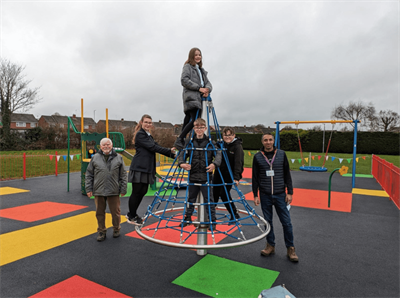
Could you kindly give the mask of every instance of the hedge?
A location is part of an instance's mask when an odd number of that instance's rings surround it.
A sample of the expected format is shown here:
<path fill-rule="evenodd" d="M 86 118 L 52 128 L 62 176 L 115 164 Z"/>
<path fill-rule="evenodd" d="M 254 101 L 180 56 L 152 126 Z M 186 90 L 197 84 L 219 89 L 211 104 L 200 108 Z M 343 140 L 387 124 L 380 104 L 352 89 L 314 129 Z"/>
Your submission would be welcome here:
<path fill-rule="evenodd" d="M 357 153 L 362 154 L 373 154 L 396 155 L 400 155 L 400 137 L 399 133 L 389 132 L 357 132 Z M 329 152 L 340 153 L 353 153 L 353 142 L 354 136 L 353 132 L 341 132 L 333 131 Z M 315 131 L 299 130 L 302 150 L 306 152 L 322 152 L 323 131 Z M 292 130 L 293 131 L 280 131 L 280 139 L 281 149 L 288 151 L 300 151 L 296 131 Z M 243 139 L 243 148 L 247 150 L 258 150 L 262 147 L 261 140 L 262 134 L 236 134 L 236 136 Z M 330 135 L 330 131 L 325 131 L 325 145 L 324 150 L 326 150 Z"/>

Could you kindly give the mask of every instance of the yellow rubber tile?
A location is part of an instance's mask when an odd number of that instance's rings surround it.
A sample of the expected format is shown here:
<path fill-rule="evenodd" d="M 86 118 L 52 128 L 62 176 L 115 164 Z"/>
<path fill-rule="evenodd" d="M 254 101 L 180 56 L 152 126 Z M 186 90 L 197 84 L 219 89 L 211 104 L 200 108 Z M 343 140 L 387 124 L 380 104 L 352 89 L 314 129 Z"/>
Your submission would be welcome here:
<path fill-rule="evenodd" d="M 1 250 L 0 251 L 0 266 L 46 251 L 92 234 L 97 233 L 97 223 L 95 211 L 85 213 L 56 221 L 0 235 Z M 112 227 L 111 214 L 106 213 L 106 227 Z M 121 223 L 126 221 L 125 217 L 121 216 Z M 112 236 L 109 231 L 109 236 Z M 90 240 L 95 242 L 95 239 Z"/>
<path fill-rule="evenodd" d="M 352 192 L 353 194 L 357 194 L 373 196 L 385 197 L 389 197 L 389 195 L 383 190 L 371 190 L 365 189 L 353 188 Z"/>
<path fill-rule="evenodd" d="M 20 188 L 6 187 L 1 187 L 0 190 L 0 195 L 16 194 L 18 193 L 29 192 L 29 190 L 19 189 Z"/>

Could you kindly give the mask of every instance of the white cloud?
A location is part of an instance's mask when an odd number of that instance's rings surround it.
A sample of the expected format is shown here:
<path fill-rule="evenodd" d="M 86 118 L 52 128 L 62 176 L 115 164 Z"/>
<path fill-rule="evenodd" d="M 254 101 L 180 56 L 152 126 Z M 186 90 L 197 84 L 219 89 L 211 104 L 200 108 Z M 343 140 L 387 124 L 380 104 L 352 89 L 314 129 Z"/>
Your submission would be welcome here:
<path fill-rule="evenodd" d="M 109 108 L 109 118 L 138 120 L 143 113 L 152 114 L 153 120 L 180 123 L 183 118 L 180 78 L 181 70 L 190 48 L 198 47 L 202 50 L 205 68 L 214 87 L 212 97 L 220 125 L 252 125 L 261 123 L 273 127 L 274 121 L 297 120 L 328 120 L 333 106 L 353 100 L 372 101 L 377 110 L 391 109 L 398 111 L 398 3 L 392 2 L 235 2 L 50 2 L 3 2 L 1 56 L 26 66 L 26 75 L 32 82 L 32 87 L 40 86 L 43 99 L 31 112 L 37 115 L 47 115 L 56 112 L 69 115 L 80 110 L 80 97 L 85 99 L 85 116 L 92 116 L 96 109 L 96 119 L 105 118 L 105 109 Z"/>

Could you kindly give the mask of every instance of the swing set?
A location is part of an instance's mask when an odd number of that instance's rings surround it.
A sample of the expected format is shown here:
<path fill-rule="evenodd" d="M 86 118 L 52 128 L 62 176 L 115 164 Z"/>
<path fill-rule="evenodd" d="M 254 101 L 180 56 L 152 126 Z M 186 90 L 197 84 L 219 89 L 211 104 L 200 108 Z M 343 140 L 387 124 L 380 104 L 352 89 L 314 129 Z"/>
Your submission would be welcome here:
<path fill-rule="evenodd" d="M 302 150 L 300 137 L 298 128 L 298 124 L 296 124 L 296 128 L 299 145 L 302 163 L 302 165 L 299 169 L 302 171 L 315 172 L 326 172 L 327 170 L 328 169 L 324 167 L 327 159 L 329 148 L 332 137 L 333 131 L 335 124 L 336 123 L 332 123 L 332 128 L 331 132 L 326 151 L 324 158 L 322 167 L 312 166 L 311 165 L 307 166 L 305 165 L 304 161 L 303 152 Z"/>
<path fill-rule="evenodd" d="M 275 147 L 280 149 L 280 139 L 279 128 L 280 124 L 295 124 L 296 128 L 299 146 L 301 156 L 302 164 L 300 168 L 301 171 L 316 172 L 326 172 L 328 168 L 325 168 L 325 162 L 326 162 L 333 133 L 333 129 L 336 123 L 355 123 L 354 130 L 353 153 L 353 159 L 352 182 L 352 186 L 354 189 L 355 185 L 356 159 L 357 137 L 357 124 L 361 122 L 358 120 L 327 120 L 325 121 L 276 121 Z M 299 124 L 321 124 L 324 123 L 332 123 L 332 128 L 325 155 L 322 167 L 310 166 L 306 166 L 304 163 L 303 152 L 302 150 L 300 137 L 298 128 Z"/>

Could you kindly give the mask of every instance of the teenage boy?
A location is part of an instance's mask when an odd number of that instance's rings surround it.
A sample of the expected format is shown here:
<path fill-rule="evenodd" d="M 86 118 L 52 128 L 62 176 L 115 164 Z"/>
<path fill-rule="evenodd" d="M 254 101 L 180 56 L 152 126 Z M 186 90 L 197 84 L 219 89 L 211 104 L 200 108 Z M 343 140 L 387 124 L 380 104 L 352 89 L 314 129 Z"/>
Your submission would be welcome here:
<path fill-rule="evenodd" d="M 188 185 L 188 201 L 189 205 L 186 210 L 183 226 L 186 226 L 192 222 L 191 216 L 192 216 L 197 196 L 201 190 L 204 198 L 204 202 L 209 202 L 213 203 L 212 190 L 207 183 L 212 181 L 212 174 L 216 167 L 220 167 L 222 156 L 220 151 L 206 150 L 202 150 L 203 148 L 210 149 L 214 149 L 205 133 L 206 129 L 207 129 L 205 120 L 199 117 L 194 123 L 195 134 L 192 141 L 194 150 L 183 150 L 180 155 L 178 165 L 185 170 L 189 172 L 189 183 L 194 183 L 197 185 Z M 210 204 L 211 216 L 213 229 L 215 229 L 216 216 L 215 215 L 215 204 Z M 186 164 L 186 160 L 190 158 L 192 154 L 191 162 Z M 205 205 L 206 213 L 209 210 L 208 205 Z M 185 147 L 190 142 L 187 139 Z M 216 148 L 216 144 L 213 140 L 214 147 Z"/>

